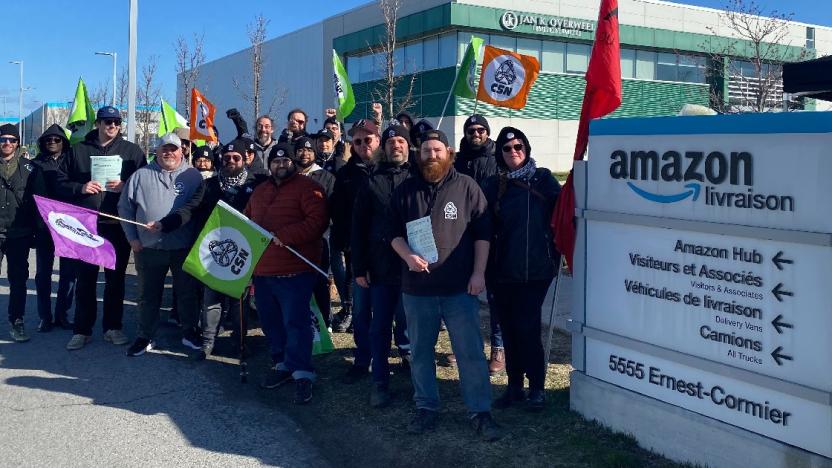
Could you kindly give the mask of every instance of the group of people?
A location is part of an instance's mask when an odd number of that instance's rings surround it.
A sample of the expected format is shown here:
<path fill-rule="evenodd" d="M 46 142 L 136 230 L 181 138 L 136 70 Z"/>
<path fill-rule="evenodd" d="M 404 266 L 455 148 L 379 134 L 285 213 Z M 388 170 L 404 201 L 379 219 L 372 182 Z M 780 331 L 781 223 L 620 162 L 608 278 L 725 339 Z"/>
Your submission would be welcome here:
<path fill-rule="evenodd" d="M 259 116 L 252 136 L 238 111 L 227 111 L 239 134 L 225 145 L 197 146 L 179 131 L 163 136 L 150 163 L 139 147 L 121 137 L 121 114 L 109 105 L 98 110 L 93 131 L 71 147 L 63 128 L 53 124 L 38 140 L 39 155 L 32 161 L 21 159 L 18 130 L 13 124 L 0 126 L 0 252 L 8 263 L 10 333 L 15 342 L 29 341 L 23 322 L 30 247 L 37 251 L 36 280 L 40 333 L 56 327 L 73 330 L 67 350 L 79 350 L 91 341 L 97 316 L 97 265 L 61 257 L 57 297 L 53 310 L 50 296 L 55 246 L 33 203 L 33 195 L 42 195 L 131 221 L 99 216 L 97 233 L 115 247 L 115 270 L 104 269 L 103 339 L 119 346 L 131 343 L 122 326 L 126 268 L 132 251 L 138 278 L 138 329 L 126 355 L 138 356 L 153 348 L 167 274 L 172 274 L 174 306 L 184 345 L 196 360 L 211 356 L 223 313 L 240 318 L 233 328 L 241 337 L 246 335 L 245 312 L 251 290 L 273 364 L 261 385 L 270 389 L 294 381 L 297 404 L 311 402 L 314 379 L 311 299 L 316 302 L 327 325 L 337 332 L 352 332 L 355 342 L 354 361 L 342 381 L 349 384 L 370 377 L 369 405 L 378 409 L 391 403 L 389 358 L 393 341 L 410 372 L 417 412 L 407 431 L 418 434 L 435 428 L 440 405 L 437 385 L 435 348 L 440 329 L 447 328 L 454 353 L 448 358 L 458 367 L 462 395 L 475 431 L 486 440 L 497 440 L 501 434 L 491 415 L 491 407 L 523 406 L 531 410 L 543 410 L 545 367 L 539 311 L 560 263 L 549 221 L 560 187 L 550 171 L 536 165 L 527 136 L 519 129 L 505 126 L 494 140 L 486 117 L 472 114 L 465 122 L 458 152 L 444 134 L 425 119 L 416 122 L 404 112 L 382 127 L 381 105 L 374 105 L 375 118 L 355 121 L 345 136 L 332 108 L 320 132 L 307 133 L 308 114 L 299 108 L 288 113 L 286 127 L 276 138 L 273 118 Z M 255 267 L 251 289 L 242 297 L 230 297 L 204 286 L 182 269 L 185 257 L 220 199 L 275 236 Z M 121 177 L 102 184 L 91 179 L 91 156 L 118 155 L 122 160 Z M 486 359 L 480 327 L 480 294 L 486 291 L 490 311 L 491 359 Z M 506 370 L 509 384 L 504 394 L 492 401 L 489 375 Z M 337 314 L 331 314 L 330 282 L 304 259 L 331 273 L 342 306 Z M 67 314 L 75 300 L 74 321 Z"/>

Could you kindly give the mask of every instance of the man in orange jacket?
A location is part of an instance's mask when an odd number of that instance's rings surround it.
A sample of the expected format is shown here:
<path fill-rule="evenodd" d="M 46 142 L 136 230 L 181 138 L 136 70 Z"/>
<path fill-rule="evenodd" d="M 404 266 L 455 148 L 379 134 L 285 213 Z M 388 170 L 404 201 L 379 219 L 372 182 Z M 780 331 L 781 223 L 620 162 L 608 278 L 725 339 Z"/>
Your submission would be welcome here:
<path fill-rule="evenodd" d="M 245 216 L 274 235 L 273 244 L 268 247 L 255 268 L 254 275 L 255 296 L 262 329 L 267 339 L 275 367 L 262 384 L 264 388 L 275 388 L 294 378 L 296 388 L 295 404 L 307 404 L 312 399 L 312 385 L 315 375 L 312 365 L 313 328 L 310 305 L 313 287 L 317 280 L 315 269 L 285 247 L 290 247 L 314 264 L 320 264 L 322 249 L 322 237 L 328 225 L 326 198 L 320 184 L 299 174 L 287 148 L 277 145 L 270 153 L 268 162 L 272 179 L 259 185 L 252 195 L 245 210 Z"/>

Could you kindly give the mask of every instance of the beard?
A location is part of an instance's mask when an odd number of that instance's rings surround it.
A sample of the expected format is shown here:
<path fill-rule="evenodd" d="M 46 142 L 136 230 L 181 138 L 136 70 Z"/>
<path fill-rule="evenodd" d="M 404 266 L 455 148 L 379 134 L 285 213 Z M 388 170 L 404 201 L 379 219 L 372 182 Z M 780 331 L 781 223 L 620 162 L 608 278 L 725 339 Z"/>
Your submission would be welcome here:
<path fill-rule="evenodd" d="M 293 163 L 290 167 L 286 168 L 281 167 L 276 170 L 272 176 L 275 181 L 279 183 L 287 179 L 293 175 L 297 172 L 297 168 Z"/>
<path fill-rule="evenodd" d="M 315 159 L 312 159 L 307 162 L 302 161 L 304 160 L 299 160 L 295 161 L 295 165 L 302 169 L 307 169 L 312 166 L 315 162 Z"/>
<path fill-rule="evenodd" d="M 424 160 L 420 160 L 419 167 L 422 175 L 425 180 L 430 183 L 437 183 L 448 174 L 453 163 L 453 158 L 448 158 L 443 160 L 434 159 Z"/>
<path fill-rule="evenodd" d="M 264 147 L 271 141 L 272 137 L 273 136 L 269 133 L 264 132 L 257 135 L 257 140 L 260 145 Z"/>

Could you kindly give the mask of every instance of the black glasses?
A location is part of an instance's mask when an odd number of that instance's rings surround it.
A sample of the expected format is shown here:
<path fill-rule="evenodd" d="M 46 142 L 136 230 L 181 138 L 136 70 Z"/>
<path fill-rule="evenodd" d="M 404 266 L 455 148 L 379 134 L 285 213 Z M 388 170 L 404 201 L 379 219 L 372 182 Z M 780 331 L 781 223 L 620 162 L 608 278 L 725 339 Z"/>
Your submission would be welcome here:
<path fill-rule="evenodd" d="M 5 143 L 9 143 L 13 144 L 18 142 L 18 139 L 13 137 L 0 137 L 0 144 Z"/>
<path fill-rule="evenodd" d="M 488 131 L 483 127 L 479 127 L 477 128 L 470 128 L 467 130 L 467 134 L 470 135 L 474 135 L 475 133 L 484 134 Z"/>
<path fill-rule="evenodd" d="M 518 152 L 524 149 L 524 145 L 519 143 L 518 144 L 510 145 L 505 145 L 502 147 L 502 151 L 505 152 L 510 152 L 513 150 Z"/>
<path fill-rule="evenodd" d="M 121 126 L 122 121 L 117 119 L 106 119 L 102 121 L 105 126 L 110 126 L 112 125 L 117 126 Z"/>
<path fill-rule="evenodd" d="M 353 139 L 353 144 L 360 146 L 364 144 L 368 145 L 373 141 L 373 137 L 369 136 L 368 137 L 362 138 L 357 138 Z"/>
<path fill-rule="evenodd" d="M 238 162 L 242 161 L 243 158 L 241 156 L 237 155 L 231 156 L 233 155 L 222 155 L 222 160 L 226 162 L 233 160 L 233 161 Z"/>
<path fill-rule="evenodd" d="M 46 138 L 45 140 L 44 138 L 44 143 L 48 144 L 53 143 L 60 143 L 63 141 L 59 138 Z"/>

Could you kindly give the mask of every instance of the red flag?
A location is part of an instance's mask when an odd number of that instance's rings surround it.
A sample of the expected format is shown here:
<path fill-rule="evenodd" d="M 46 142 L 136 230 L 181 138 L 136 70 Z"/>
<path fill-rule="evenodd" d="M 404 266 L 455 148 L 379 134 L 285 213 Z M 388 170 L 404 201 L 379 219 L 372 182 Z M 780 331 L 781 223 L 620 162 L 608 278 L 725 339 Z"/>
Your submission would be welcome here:
<path fill-rule="evenodd" d="M 191 96 L 190 131 L 189 135 L 191 140 L 203 140 L 211 142 L 217 142 L 218 138 L 213 129 L 214 125 L 214 119 L 216 111 L 216 107 L 196 88 L 192 88 Z"/>
<path fill-rule="evenodd" d="M 622 98 L 618 12 L 618 0 L 601 0 L 599 15 L 594 43 L 586 75 L 586 86 L 573 161 L 582 159 L 588 143 L 589 123 L 592 119 L 599 118 L 612 112 L 620 106 Z M 557 204 L 552 215 L 551 225 L 555 235 L 555 242 L 558 249 L 566 258 L 568 266 L 571 272 L 576 236 L 574 220 L 575 197 L 571 171 L 560 193 Z"/>
<path fill-rule="evenodd" d="M 485 46 L 477 96 L 478 100 L 498 106 L 521 110 L 525 105 L 530 91 L 539 73 L 540 65 L 536 57 L 523 55 L 491 46 Z"/>

